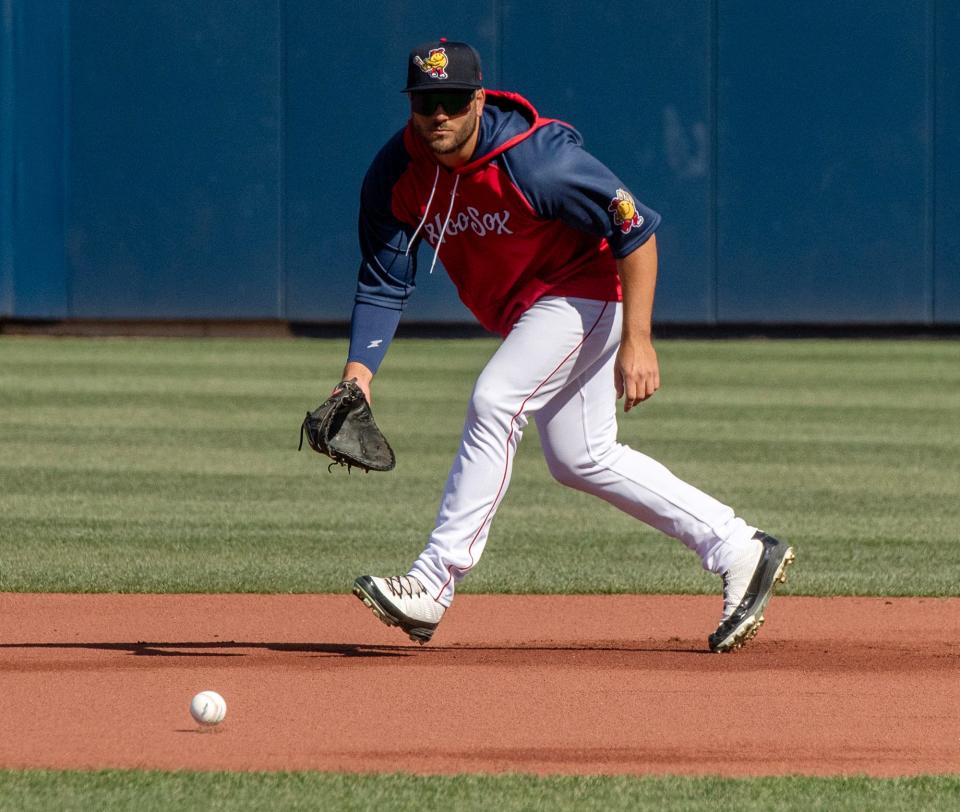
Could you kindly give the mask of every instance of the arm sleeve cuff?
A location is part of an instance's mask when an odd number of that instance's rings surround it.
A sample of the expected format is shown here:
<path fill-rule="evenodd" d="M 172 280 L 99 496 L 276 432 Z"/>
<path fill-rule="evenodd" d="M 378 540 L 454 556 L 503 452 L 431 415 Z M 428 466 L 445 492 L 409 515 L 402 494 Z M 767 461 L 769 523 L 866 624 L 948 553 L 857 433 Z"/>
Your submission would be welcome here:
<path fill-rule="evenodd" d="M 616 259 L 623 259 L 649 240 L 661 223 L 661 214 L 644 207 L 644 211 L 648 214 L 644 221 L 643 228 L 617 244 L 610 242 L 612 253 Z"/>
<path fill-rule="evenodd" d="M 371 372 L 376 373 L 395 334 L 401 315 L 401 310 L 385 308 L 362 302 L 357 302 L 354 307 L 352 317 L 348 361 L 357 361 L 369 368 Z"/>

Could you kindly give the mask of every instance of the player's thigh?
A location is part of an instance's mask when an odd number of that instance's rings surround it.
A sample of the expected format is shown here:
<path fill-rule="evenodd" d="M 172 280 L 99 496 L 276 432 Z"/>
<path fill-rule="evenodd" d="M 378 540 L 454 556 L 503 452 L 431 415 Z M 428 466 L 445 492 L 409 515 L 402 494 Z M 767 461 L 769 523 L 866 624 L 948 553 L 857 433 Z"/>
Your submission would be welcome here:
<path fill-rule="evenodd" d="M 595 365 L 610 345 L 619 342 L 618 308 L 617 303 L 559 297 L 547 297 L 537 302 L 522 316 L 487 364 L 477 381 L 473 396 L 474 403 L 481 409 L 490 407 L 510 410 L 514 413 L 537 411 L 567 385 Z"/>
<path fill-rule="evenodd" d="M 559 477 L 565 472 L 583 468 L 600 459 L 614 447 L 617 441 L 616 398 L 614 371 L 617 347 L 612 347 L 587 371 L 561 389 L 535 416 L 545 457 L 552 472 Z"/>

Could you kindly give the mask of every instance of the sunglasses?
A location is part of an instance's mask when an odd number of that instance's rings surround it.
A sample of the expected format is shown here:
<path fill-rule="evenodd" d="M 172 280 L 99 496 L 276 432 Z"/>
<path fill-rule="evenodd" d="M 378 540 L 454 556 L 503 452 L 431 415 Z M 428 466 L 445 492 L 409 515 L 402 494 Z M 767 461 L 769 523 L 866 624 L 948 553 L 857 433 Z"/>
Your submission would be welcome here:
<path fill-rule="evenodd" d="M 455 116 L 465 111 L 474 97 L 476 91 L 470 90 L 410 93 L 411 108 L 413 112 L 422 115 L 433 115 L 439 106 L 443 107 L 445 113 L 449 116 Z"/>

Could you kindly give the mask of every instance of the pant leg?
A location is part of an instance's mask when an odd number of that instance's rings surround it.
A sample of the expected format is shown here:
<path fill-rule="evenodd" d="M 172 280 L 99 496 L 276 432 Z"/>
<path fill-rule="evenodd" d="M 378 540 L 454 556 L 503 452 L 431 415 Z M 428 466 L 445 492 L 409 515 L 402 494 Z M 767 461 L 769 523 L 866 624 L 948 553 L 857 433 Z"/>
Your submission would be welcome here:
<path fill-rule="evenodd" d="M 563 388 L 537 415 L 536 420 L 548 467 L 555 478 L 563 484 L 598 496 L 638 519 L 681 541 L 699 556 L 706 570 L 716 573 L 724 572 L 756 531 L 727 506 L 678 478 L 659 462 L 617 441 L 616 404 L 614 381 L 614 364 L 617 350 L 615 346 L 595 362 L 593 366 Z"/>
<path fill-rule="evenodd" d="M 537 302 L 520 319 L 479 376 L 470 399 L 461 442 L 446 483 L 433 532 L 425 549 L 410 570 L 442 605 L 449 606 L 457 583 L 477 562 L 483 551 L 491 523 L 509 484 L 515 452 L 529 415 L 537 411 L 568 383 L 578 378 L 618 342 L 617 303 L 549 296 Z"/>

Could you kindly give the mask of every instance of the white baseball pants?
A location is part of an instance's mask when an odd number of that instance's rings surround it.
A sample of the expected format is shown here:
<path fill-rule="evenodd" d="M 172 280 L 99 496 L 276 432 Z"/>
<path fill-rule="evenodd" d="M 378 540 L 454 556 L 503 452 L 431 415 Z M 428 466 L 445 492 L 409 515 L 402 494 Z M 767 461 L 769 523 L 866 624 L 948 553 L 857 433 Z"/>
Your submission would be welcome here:
<path fill-rule="evenodd" d="M 724 573 L 755 533 L 732 509 L 674 476 L 661 463 L 617 441 L 614 363 L 620 340 L 622 312 L 620 303 L 547 296 L 524 313 L 479 376 L 471 396 L 460 446 L 447 480 L 433 533 L 410 571 L 444 607 L 451 604 L 457 582 L 475 566 L 483 551 L 491 523 L 509 484 L 515 453 L 530 414 L 535 417 L 550 472 L 562 484 L 599 496 L 629 514 L 681 541 L 699 555 L 706 571 Z"/>

